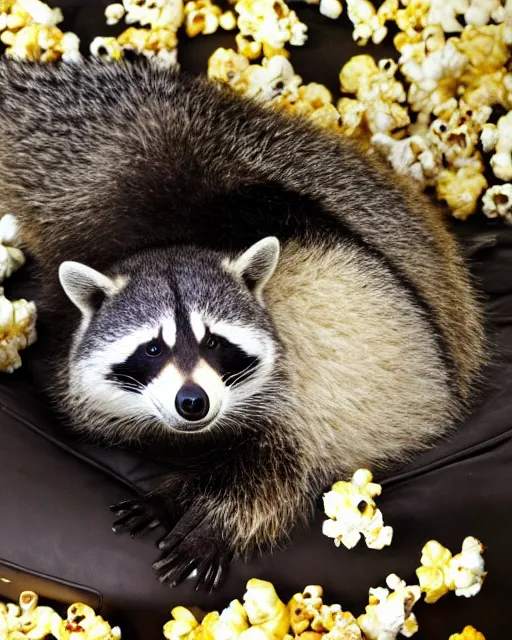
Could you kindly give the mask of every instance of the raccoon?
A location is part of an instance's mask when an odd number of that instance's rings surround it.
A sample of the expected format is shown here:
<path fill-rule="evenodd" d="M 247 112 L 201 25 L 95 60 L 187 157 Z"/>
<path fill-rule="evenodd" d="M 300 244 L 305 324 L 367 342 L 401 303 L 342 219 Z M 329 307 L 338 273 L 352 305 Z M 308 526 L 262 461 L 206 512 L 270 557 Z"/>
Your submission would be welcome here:
<path fill-rule="evenodd" d="M 308 522 L 322 490 L 361 466 L 381 471 L 426 448 L 451 431 L 469 405 L 486 354 L 481 313 L 464 261 L 438 210 L 419 191 L 348 140 L 245 99 L 204 79 L 140 64 L 111 65 L 97 62 L 66 66 L 0 62 L 0 205 L 16 218 L 24 248 L 33 256 L 40 285 L 39 328 L 43 367 L 39 375 L 54 406 L 70 428 L 104 446 L 130 447 L 165 461 L 168 472 L 147 494 L 114 506 L 116 530 L 139 536 L 161 524 L 166 529 L 154 567 L 159 580 L 175 585 L 196 571 L 198 587 L 211 590 L 220 584 L 232 559 L 270 550 L 285 543 L 293 528 Z"/>

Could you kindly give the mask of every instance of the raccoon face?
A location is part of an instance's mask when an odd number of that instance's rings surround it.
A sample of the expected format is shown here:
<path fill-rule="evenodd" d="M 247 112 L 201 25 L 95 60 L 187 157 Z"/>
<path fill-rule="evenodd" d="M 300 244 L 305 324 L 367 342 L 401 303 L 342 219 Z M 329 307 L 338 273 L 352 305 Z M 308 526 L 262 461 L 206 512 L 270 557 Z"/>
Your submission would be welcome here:
<path fill-rule="evenodd" d="M 278 367 L 277 358 L 280 347 L 273 324 L 264 307 L 262 293 L 265 285 L 275 270 L 279 254 L 279 242 L 273 237 L 259 241 L 235 260 L 216 252 L 183 247 L 145 251 L 116 266 L 108 276 L 79 263 L 66 262 L 61 265 L 59 277 L 66 294 L 82 313 L 82 321 L 75 337 L 69 360 L 69 407 L 82 421 L 87 418 L 95 429 L 116 427 L 139 432 L 151 424 L 173 431 L 188 432 L 206 431 L 219 424 L 237 427 L 246 415 L 260 411 L 265 398 L 265 389 L 275 381 Z"/>

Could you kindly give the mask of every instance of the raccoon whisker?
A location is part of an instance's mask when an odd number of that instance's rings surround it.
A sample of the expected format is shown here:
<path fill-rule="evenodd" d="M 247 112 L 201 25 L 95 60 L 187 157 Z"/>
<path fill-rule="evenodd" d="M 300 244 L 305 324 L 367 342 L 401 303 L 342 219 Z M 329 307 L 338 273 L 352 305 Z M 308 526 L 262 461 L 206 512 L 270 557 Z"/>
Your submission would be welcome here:
<path fill-rule="evenodd" d="M 243 424 L 241 421 L 237 421 L 234 416 L 223 416 L 217 423 L 216 427 L 222 432 L 225 432 L 226 429 L 228 429 L 232 432 L 238 436 L 243 433 Z"/>
<path fill-rule="evenodd" d="M 242 370 L 242 371 L 231 374 L 226 374 L 221 378 L 224 384 L 234 386 L 237 382 L 239 378 L 243 376 L 247 373 L 252 369 L 257 370 L 258 366 L 252 363 Z"/>
<path fill-rule="evenodd" d="M 134 389 L 136 388 L 142 391 L 143 390 L 145 389 L 144 385 L 130 375 L 121 373 L 122 374 L 116 374 L 121 378 L 125 379 L 131 383 L 131 387 L 130 388 Z M 116 381 L 115 382 L 115 383 L 119 384 L 123 384 Z"/>
<path fill-rule="evenodd" d="M 115 383 L 113 384 L 120 390 L 129 390 L 141 394 L 143 389 L 133 384 Z"/>
<path fill-rule="evenodd" d="M 139 394 L 146 392 L 152 402 L 159 413 L 161 419 L 165 421 L 167 418 L 167 414 L 162 404 L 149 388 L 144 386 L 144 385 L 128 374 L 119 374 L 121 378 L 126 378 L 127 381 L 132 381 L 134 382 L 122 383 L 118 381 L 114 381 L 114 386 L 121 390 L 131 390 Z M 134 426 L 137 431 L 141 431 L 144 429 L 138 429 L 138 425 L 134 423 Z M 142 416 L 140 420 L 147 420 L 147 416 Z"/>
<path fill-rule="evenodd" d="M 236 374 L 234 374 L 235 378 L 229 382 L 231 389 L 249 380 L 257 385 L 258 389 L 267 377 L 266 366 L 264 363 L 255 364 L 253 363 L 242 371 Z M 250 372 L 251 377 L 247 376 Z M 271 390 L 270 385 L 267 389 Z"/>

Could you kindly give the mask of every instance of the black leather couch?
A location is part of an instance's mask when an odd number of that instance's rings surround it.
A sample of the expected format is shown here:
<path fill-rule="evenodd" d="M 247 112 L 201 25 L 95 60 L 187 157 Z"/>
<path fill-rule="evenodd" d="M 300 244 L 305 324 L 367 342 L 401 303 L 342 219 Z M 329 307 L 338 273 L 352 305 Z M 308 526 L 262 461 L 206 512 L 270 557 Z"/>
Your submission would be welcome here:
<path fill-rule="evenodd" d="M 483 632 L 488 640 L 510 637 L 509 608 L 509 583 L 511 571 L 512 486 L 512 230 L 486 222 L 477 216 L 474 222 L 459 225 L 456 230 L 464 244 L 471 246 L 471 260 L 476 281 L 484 298 L 494 356 L 486 376 L 486 386 L 471 416 L 453 438 L 382 479 L 383 493 L 379 503 L 387 523 L 396 529 L 392 546 L 381 551 L 368 550 L 362 544 L 350 551 L 337 547 L 321 533 L 322 511 L 308 530 L 294 532 L 290 548 L 248 564 L 235 563 L 223 588 L 213 595 L 195 592 L 190 581 L 175 589 L 162 586 L 152 576 L 151 565 L 158 554 L 154 537 L 136 541 L 112 534 L 109 506 L 149 486 L 158 469 L 153 462 L 116 450 L 102 451 L 62 436 L 51 413 L 38 396 L 30 380 L 30 351 L 23 353 L 24 367 L 14 375 L 0 376 L 0 598 L 17 598 L 21 590 L 33 589 L 61 609 L 76 599 L 90 604 L 112 622 L 121 625 L 126 639 L 153 640 L 163 638 L 161 629 L 173 605 L 195 605 L 209 611 L 227 605 L 231 599 L 242 596 L 247 579 L 254 576 L 272 581 L 284 599 L 311 583 L 324 586 L 326 602 L 338 602 L 356 615 L 363 612 L 369 587 L 381 585 L 391 571 L 413 583 L 423 544 L 434 537 L 456 552 L 467 535 L 474 535 L 485 543 L 488 577 L 480 594 L 469 600 L 449 594 L 433 606 L 420 602 L 415 609 L 420 625 L 417 640 L 444 640 L 470 623 Z M 362 50 L 351 42 L 350 28 L 344 20 L 333 22 L 321 17 L 315 7 L 300 6 L 298 12 L 311 28 L 308 46 L 293 51 L 292 62 L 305 81 L 321 81 L 337 91 L 337 74 L 343 62 Z M 65 27 L 78 33 L 86 44 L 93 36 L 115 32 L 104 24 L 103 8 L 108 2 L 60 1 L 67 17 Z M 208 55 L 218 46 L 231 46 L 233 39 L 228 33 L 182 41 L 180 59 L 184 68 L 196 72 L 204 71 Z M 10 281 L 8 294 L 32 296 L 30 270 L 26 268 Z M 380 46 L 377 55 L 387 55 Z"/>

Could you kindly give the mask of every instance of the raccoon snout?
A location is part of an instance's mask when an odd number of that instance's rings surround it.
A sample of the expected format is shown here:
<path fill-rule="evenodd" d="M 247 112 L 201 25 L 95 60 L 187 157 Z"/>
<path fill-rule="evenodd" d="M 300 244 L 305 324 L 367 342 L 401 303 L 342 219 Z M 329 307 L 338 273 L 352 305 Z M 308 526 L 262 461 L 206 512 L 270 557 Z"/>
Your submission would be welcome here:
<path fill-rule="evenodd" d="M 198 421 L 204 418 L 208 413 L 210 404 L 208 396 L 204 390 L 197 384 L 186 384 L 178 391 L 175 402 L 176 409 L 180 416 L 189 421 Z"/>

